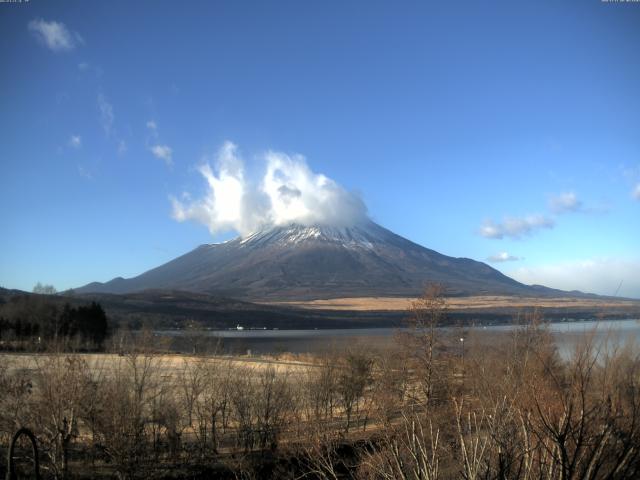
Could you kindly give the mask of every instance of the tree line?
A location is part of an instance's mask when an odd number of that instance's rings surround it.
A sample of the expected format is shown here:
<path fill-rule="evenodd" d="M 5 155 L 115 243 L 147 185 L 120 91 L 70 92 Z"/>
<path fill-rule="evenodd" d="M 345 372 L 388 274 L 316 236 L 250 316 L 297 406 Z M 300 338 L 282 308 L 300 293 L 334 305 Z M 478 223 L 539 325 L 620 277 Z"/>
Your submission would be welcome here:
<path fill-rule="evenodd" d="M 105 311 L 99 303 L 93 302 L 87 305 L 72 306 L 69 302 L 63 304 L 38 295 L 21 295 L 10 297 L 5 304 L 0 305 L 0 339 L 6 345 L 14 345 L 18 347 L 36 344 L 42 345 L 52 341 L 68 342 L 74 340 L 77 345 L 81 344 L 88 348 L 101 348 L 106 340 L 109 330 L 108 320 Z"/>

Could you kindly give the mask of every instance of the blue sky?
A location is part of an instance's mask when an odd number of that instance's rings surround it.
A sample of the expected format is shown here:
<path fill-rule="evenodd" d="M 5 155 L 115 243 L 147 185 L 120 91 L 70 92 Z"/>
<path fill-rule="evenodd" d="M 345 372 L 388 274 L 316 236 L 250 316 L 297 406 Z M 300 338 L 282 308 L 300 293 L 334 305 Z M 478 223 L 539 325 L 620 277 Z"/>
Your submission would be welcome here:
<path fill-rule="evenodd" d="M 151 2 L 50 2 L 0 3 L 0 217 L 0 286 L 30 290 L 38 280 L 64 289 L 119 276 L 133 276 L 201 245 L 230 238 L 234 223 L 203 222 L 202 211 L 177 221 L 176 204 L 196 209 L 212 195 L 201 169 L 209 163 L 213 177 L 221 180 L 220 152 L 233 141 L 235 160 L 242 161 L 247 189 L 258 189 L 271 154 L 307 166 L 303 180 L 326 174 L 340 191 L 363 201 L 371 218 L 407 238 L 448 255 L 476 258 L 526 282 L 614 295 L 640 296 L 640 4 L 591 1 L 483 2 Z"/>

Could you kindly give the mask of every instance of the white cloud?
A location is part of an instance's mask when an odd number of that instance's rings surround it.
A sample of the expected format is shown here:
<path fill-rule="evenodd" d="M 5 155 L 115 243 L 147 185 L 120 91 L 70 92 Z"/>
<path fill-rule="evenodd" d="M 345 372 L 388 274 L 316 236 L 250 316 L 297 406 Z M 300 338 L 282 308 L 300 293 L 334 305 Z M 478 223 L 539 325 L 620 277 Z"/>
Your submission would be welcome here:
<path fill-rule="evenodd" d="M 606 213 L 610 208 L 605 204 L 594 207 L 585 207 L 583 203 L 574 192 L 565 192 L 551 196 L 549 200 L 549 208 L 554 215 L 551 216 L 540 214 L 529 215 L 524 217 L 507 217 L 501 222 L 497 222 L 491 219 L 486 220 L 481 226 L 478 231 L 480 235 L 486 238 L 497 239 L 502 239 L 506 237 L 516 239 L 531 235 L 543 229 L 551 229 L 555 227 L 558 216 L 562 214 L 578 212 L 588 214 L 597 214 Z"/>
<path fill-rule="evenodd" d="M 156 132 L 157 130 L 157 124 L 154 120 L 150 120 L 146 122 L 146 127 L 153 132 Z"/>
<path fill-rule="evenodd" d="M 305 158 L 299 155 L 290 156 L 283 153 L 269 151 L 265 156 L 267 167 L 266 173 L 262 181 L 261 191 L 267 195 L 269 199 L 271 220 L 276 224 L 280 225 L 295 222 L 305 224 L 351 224 L 353 219 L 361 218 L 365 211 L 364 205 L 360 199 L 347 192 L 332 180 L 322 174 L 316 174 L 307 166 Z"/>
<path fill-rule="evenodd" d="M 635 188 L 632 194 L 633 198 L 640 201 L 640 183 L 638 183 L 635 187 Z"/>
<path fill-rule="evenodd" d="M 498 253 L 490 256 L 486 259 L 490 262 L 497 263 L 503 262 L 518 261 L 523 259 L 520 257 L 515 256 L 511 255 L 507 252 L 500 252 Z"/>
<path fill-rule="evenodd" d="M 117 151 L 118 155 L 124 155 L 127 151 L 128 148 L 126 142 L 122 139 L 118 141 Z"/>
<path fill-rule="evenodd" d="M 634 260 L 629 260 L 606 258 L 590 259 L 529 267 L 524 267 L 505 272 L 509 276 L 525 284 L 538 284 L 565 290 L 579 290 L 585 292 L 611 296 L 616 294 L 619 286 L 618 296 L 640 298 L 640 259 Z"/>
<path fill-rule="evenodd" d="M 565 192 L 558 195 L 553 196 L 550 198 L 549 205 L 552 211 L 559 214 L 572 212 L 576 212 L 581 210 L 583 206 L 582 202 L 579 200 L 574 192 Z"/>
<path fill-rule="evenodd" d="M 28 29 L 41 43 L 54 52 L 58 52 L 69 51 L 75 48 L 79 44 L 84 43 L 82 37 L 76 32 L 71 33 L 63 23 L 54 21 L 46 21 L 42 19 L 33 19 L 28 24 Z"/>
<path fill-rule="evenodd" d="M 78 71 L 83 74 L 87 74 L 89 73 L 93 74 L 96 78 L 100 78 L 102 76 L 103 72 L 102 68 L 99 66 L 91 64 L 87 62 L 81 62 L 77 64 Z"/>
<path fill-rule="evenodd" d="M 267 167 L 258 182 L 252 182 L 247 179 L 242 159 L 238 155 L 237 148 L 232 142 L 226 142 L 218 152 L 215 171 L 207 161 L 198 170 L 207 182 L 208 189 L 205 197 L 192 201 L 188 199 L 181 201 L 172 196 L 173 218 L 179 221 L 194 220 L 207 226 L 212 234 L 232 230 L 244 235 L 270 225 L 284 225 L 290 223 L 309 225 L 320 224 L 338 226 L 350 225 L 366 218 L 366 208 L 361 200 L 324 175 L 315 173 L 309 168 L 304 157 L 300 155 L 289 155 L 281 152 L 269 151 L 262 157 Z"/>
<path fill-rule="evenodd" d="M 102 93 L 99 93 L 97 99 L 100 116 L 100 120 L 103 128 L 107 136 L 111 135 L 112 130 L 115 117 L 113 111 L 113 107 Z"/>
<path fill-rule="evenodd" d="M 153 145 L 150 149 L 153 155 L 160 159 L 164 160 L 167 165 L 173 165 L 172 156 L 173 151 L 169 146 L 165 145 Z"/>
<path fill-rule="evenodd" d="M 89 171 L 81 165 L 77 165 L 77 169 L 80 176 L 89 180 L 93 180 L 93 176 L 90 171 Z"/>
<path fill-rule="evenodd" d="M 68 143 L 69 146 L 77 149 L 81 147 L 82 145 L 82 141 L 80 136 L 78 135 L 71 135 L 69 140 Z"/>
<path fill-rule="evenodd" d="M 532 234 L 541 229 L 552 229 L 555 225 L 555 221 L 551 218 L 541 215 L 531 215 L 522 218 L 510 217 L 505 218 L 501 224 L 492 220 L 488 220 L 479 228 L 479 234 L 485 238 L 500 239 L 507 237 L 518 239 Z"/>

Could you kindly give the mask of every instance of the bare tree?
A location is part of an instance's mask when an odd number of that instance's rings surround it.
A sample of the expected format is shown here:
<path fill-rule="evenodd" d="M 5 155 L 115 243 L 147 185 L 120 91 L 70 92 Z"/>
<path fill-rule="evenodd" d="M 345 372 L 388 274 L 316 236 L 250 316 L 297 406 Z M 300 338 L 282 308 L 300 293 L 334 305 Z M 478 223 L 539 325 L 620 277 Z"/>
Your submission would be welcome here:
<path fill-rule="evenodd" d="M 35 382 L 37 386 L 37 395 L 33 398 L 32 416 L 31 421 L 39 438 L 44 443 L 44 451 L 49 458 L 55 478 L 68 478 L 69 448 L 74 439 L 78 436 L 81 407 L 89 381 L 88 365 L 79 356 L 55 354 L 35 359 Z"/>
<path fill-rule="evenodd" d="M 199 424 L 199 437 L 204 450 L 207 444 L 207 432 L 210 431 L 212 452 L 218 454 L 218 448 L 222 438 L 227 431 L 229 424 L 231 404 L 231 386 L 235 371 L 230 361 L 216 360 L 206 362 L 205 386 L 200 400 L 196 405 Z"/>
<path fill-rule="evenodd" d="M 280 433 L 284 426 L 287 418 L 294 415 L 294 405 L 292 393 L 290 388 L 287 373 L 279 374 L 273 365 L 270 365 L 258 374 L 255 403 L 256 415 L 256 425 L 259 447 L 263 450 L 267 448 L 273 450 L 277 447 Z"/>
<path fill-rule="evenodd" d="M 246 367 L 239 367 L 235 369 L 235 376 L 231 379 L 230 390 L 230 403 L 232 407 L 232 412 L 236 426 L 236 446 L 242 448 L 245 453 L 253 449 L 255 442 L 255 425 L 256 421 L 255 416 L 254 400 L 256 395 L 255 386 L 252 380 L 253 373 L 253 369 Z"/>
<path fill-rule="evenodd" d="M 33 293 L 41 294 L 52 295 L 56 294 L 57 292 L 56 288 L 52 285 L 46 284 L 42 284 L 41 282 L 37 282 L 37 283 L 33 288 Z"/>
<path fill-rule="evenodd" d="M 339 395 L 340 402 L 345 418 L 345 432 L 349 432 L 354 414 L 359 413 L 360 402 L 365 394 L 367 388 L 372 382 L 372 366 L 373 362 L 369 355 L 361 350 L 354 350 L 347 353 L 342 363 L 337 380 L 337 391 Z"/>
<path fill-rule="evenodd" d="M 338 402 L 338 376 L 339 368 L 337 356 L 325 354 L 319 358 L 319 363 L 314 367 L 307 369 L 304 381 L 304 403 L 306 411 L 306 420 L 318 423 L 327 422 L 333 419 L 336 406 Z"/>
<path fill-rule="evenodd" d="M 437 480 L 440 475 L 440 462 L 441 450 L 439 430 L 435 430 L 431 421 L 416 413 L 403 412 L 398 422 L 386 428 L 382 437 L 375 443 L 370 451 L 364 453 L 364 460 L 360 469 L 360 476 L 365 478 L 391 480 L 395 479 L 410 480 Z"/>
<path fill-rule="evenodd" d="M 419 395 L 414 395 L 414 401 L 428 405 L 433 398 L 438 372 L 436 361 L 436 355 L 439 347 L 441 347 L 437 329 L 446 318 L 447 306 L 444 295 L 445 291 L 443 286 L 439 284 L 429 284 L 420 298 L 415 300 L 411 303 L 409 320 L 410 332 L 400 337 L 401 341 L 405 344 L 407 354 L 412 364 L 412 368 L 419 391 Z"/>
<path fill-rule="evenodd" d="M 135 350 L 125 356 L 115 360 L 109 374 L 102 383 L 102 398 L 105 403 L 102 415 L 98 418 L 96 429 L 106 452 L 115 464 L 119 478 L 131 478 L 136 472 L 143 468 L 146 457 L 148 442 L 145 427 L 154 419 L 151 413 L 154 402 L 161 393 L 163 386 L 159 381 L 160 364 L 157 358 L 149 353 L 140 353 Z"/>
<path fill-rule="evenodd" d="M 407 399 L 407 390 L 409 386 L 409 365 L 406 358 L 398 348 L 392 348 L 375 357 L 372 391 L 371 399 L 375 413 L 376 419 L 386 428 L 390 428 L 392 424 L 404 410 L 405 403 Z"/>
<path fill-rule="evenodd" d="M 2 395 L 0 395 L 0 432 L 2 435 L 3 444 L 8 445 L 12 435 L 19 428 L 29 423 L 29 419 L 31 412 L 33 389 L 33 383 L 29 372 L 24 369 L 19 369 L 10 363 L 4 357 L 0 357 L 0 391 L 2 391 Z"/>

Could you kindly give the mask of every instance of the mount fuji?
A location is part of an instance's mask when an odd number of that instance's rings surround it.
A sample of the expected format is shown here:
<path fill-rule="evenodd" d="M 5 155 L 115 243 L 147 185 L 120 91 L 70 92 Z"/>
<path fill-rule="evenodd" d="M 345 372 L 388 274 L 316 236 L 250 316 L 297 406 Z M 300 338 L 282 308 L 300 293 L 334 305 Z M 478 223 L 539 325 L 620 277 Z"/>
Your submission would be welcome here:
<path fill-rule="evenodd" d="M 190 252 L 133 278 L 126 279 L 119 277 L 105 283 L 94 282 L 75 290 L 79 293 L 106 293 L 121 294 L 153 289 L 178 290 L 227 296 L 255 301 L 266 300 L 300 300 L 330 298 L 387 296 L 418 296 L 428 282 L 443 283 L 449 295 L 520 295 L 553 296 L 567 293 L 543 287 L 523 285 L 485 264 L 471 259 L 450 257 L 416 244 L 367 219 L 354 225 L 346 227 L 290 225 L 269 227 L 249 235 L 222 243 L 201 245 Z"/>

